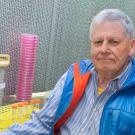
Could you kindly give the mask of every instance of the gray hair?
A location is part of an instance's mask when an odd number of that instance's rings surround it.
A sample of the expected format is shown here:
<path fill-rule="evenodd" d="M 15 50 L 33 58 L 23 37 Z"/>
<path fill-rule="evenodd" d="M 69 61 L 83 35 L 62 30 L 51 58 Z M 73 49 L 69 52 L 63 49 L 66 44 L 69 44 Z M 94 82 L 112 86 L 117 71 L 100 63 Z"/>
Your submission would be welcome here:
<path fill-rule="evenodd" d="M 100 23 L 106 21 L 116 21 L 120 22 L 123 26 L 123 29 L 124 27 L 126 33 L 129 38 L 134 38 L 134 28 L 133 23 L 129 17 L 128 15 L 127 15 L 122 11 L 118 9 L 105 9 L 101 11 L 95 16 L 94 17 L 92 20 L 90 27 L 90 34 L 89 32 L 90 36 L 90 40 L 92 35 L 92 34 L 94 27 L 94 26 L 96 23 Z"/>

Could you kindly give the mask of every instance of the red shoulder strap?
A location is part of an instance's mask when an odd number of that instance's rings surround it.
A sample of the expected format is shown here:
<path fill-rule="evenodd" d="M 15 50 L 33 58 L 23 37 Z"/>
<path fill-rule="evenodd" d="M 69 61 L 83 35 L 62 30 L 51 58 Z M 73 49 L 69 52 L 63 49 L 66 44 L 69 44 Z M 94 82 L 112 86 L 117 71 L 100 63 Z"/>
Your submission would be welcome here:
<path fill-rule="evenodd" d="M 80 75 L 79 65 L 76 63 L 74 66 L 74 83 L 73 94 L 70 105 L 69 106 L 66 111 L 63 115 L 57 122 L 54 126 L 54 135 L 58 134 L 57 133 L 57 131 L 59 128 L 60 127 L 64 124 L 67 119 L 71 116 L 79 102 L 83 94 L 89 78 L 90 76 L 90 72 L 88 72 L 82 75 Z"/>

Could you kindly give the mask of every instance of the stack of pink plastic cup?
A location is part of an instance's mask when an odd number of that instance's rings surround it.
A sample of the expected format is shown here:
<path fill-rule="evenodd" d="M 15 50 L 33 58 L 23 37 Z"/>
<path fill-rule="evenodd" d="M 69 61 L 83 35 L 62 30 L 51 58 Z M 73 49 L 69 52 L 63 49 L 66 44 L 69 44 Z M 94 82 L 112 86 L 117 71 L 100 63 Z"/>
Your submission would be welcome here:
<path fill-rule="evenodd" d="M 20 43 L 21 41 L 20 49 L 19 66 L 17 79 L 16 94 L 16 100 L 21 101 L 27 100 L 31 100 L 32 94 L 33 84 L 35 71 L 36 61 L 36 56 L 38 41 L 38 37 L 37 35 L 27 34 L 23 34 L 22 33 Z"/>

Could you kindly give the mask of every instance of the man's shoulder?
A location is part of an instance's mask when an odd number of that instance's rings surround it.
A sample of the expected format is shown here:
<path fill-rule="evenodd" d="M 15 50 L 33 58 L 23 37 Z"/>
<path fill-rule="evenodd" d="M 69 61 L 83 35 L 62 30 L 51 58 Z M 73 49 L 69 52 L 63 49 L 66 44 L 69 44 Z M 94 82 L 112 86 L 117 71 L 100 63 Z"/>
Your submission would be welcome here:
<path fill-rule="evenodd" d="M 91 69 L 94 67 L 92 61 L 90 59 L 87 59 L 79 61 L 79 64 L 80 68 Z"/>
<path fill-rule="evenodd" d="M 73 64 L 77 64 L 76 63 L 80 65 L 78 66 L 87 66 L 85 67 L 89 66 L 93 67 L 93 64 L 91 60 L 89 59 L 85 59 L 83 60 L 77 61 L 73 63 L 70 65 L 71 67 L 75 65 Z"/>
<path fill-rule="evenodd" d="M 93 65 L 91 60 L 90 59 L 86 59 L 84 60 L 80 60 L 80 62 L 78 63 L 82 64 L 86 66 Z"/>
<path fill-rule="evenodd" d="M 85 72 L 89 71 L 94 67 L 93 64 L 90 59 L 84 59 L 86 60 L 81 60 L 74 63 L 70 65 L 69 70 L 72 71 L 73 71 L 74 65 L 75 64 L 77 63 L 79 66 L 79 70 L 80 68 L 81 73 L 85 73 Z"/>

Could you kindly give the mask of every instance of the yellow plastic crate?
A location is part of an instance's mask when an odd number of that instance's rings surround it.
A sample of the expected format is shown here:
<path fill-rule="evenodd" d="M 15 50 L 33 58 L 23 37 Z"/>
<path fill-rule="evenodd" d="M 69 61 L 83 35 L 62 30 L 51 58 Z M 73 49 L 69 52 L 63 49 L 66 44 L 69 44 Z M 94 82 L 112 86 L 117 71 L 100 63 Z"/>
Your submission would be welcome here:
<path fill-rule="evenodd" d="M 39 110 L 39 104 L 42 102 L 38 99 L 34 99 L 36 100 L 32 100 L 29 102 L 25 101 L 27 102 L 23 102 L 15 103 L 10 105 L 2 106 L 0 108 L 0 131 L 2 131 L 6 129 L 11 125 L 15 123 L 24 123 L 26 121 L 30 119 L 30 113 L 31 115 L 32 111 L 37 110 Z"/>

